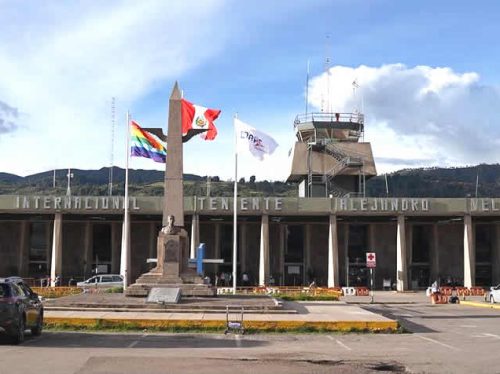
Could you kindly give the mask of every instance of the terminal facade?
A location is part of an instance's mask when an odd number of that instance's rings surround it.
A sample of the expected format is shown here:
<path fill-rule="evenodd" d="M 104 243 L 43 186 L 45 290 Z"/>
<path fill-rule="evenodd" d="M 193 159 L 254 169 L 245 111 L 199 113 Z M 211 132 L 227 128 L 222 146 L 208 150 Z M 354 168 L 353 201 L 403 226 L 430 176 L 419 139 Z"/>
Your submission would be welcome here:
<path fill-rule="evenodd" d="M 321 286 L 367 286 L 366 252 L 376 252 L 375 288 L 381 289 L 389 283 L 400 291 L 424 288 L 438 278 L 442 283 L 453 282 L 467 286 L 487 286 L 500 283 L 500 199 L 478 198 L 449 199 L 433 198 L 364 198 L 359 197 L 238 198 L 238 274 L 247 273 L 253 285 L 306 285 L 313 280 Z M 119 273 L 124 199 L 119 197 L 0 196 L 0 277 L 14 274 L 30 278 L 44 277 L 53 270 L 64 279 L 90 277 L 97 268 L 100 272 Z M 190 234 L 191 257 L 200 241 L 207 244 L 206 258 L 223 258 L 224 264 L 206 264 L 206 271 L 213 280 L 216 273 L 232 271 L 233 202 L 231 197 L 193 197 L 184 198 L 185 213 L 185 227 Z M 152 266 L 146 260 L 156 256 L 156 238 L 162 222 L 162 197 L 131 197 L 130 201 L 131 227 L 131 271 L 133 280 Z"/>
<path fill-rule="evenodd" d="M 442 284 L 473 286 L 487 286 L 500 283 L 500 199 L 486 198 L 377 198 L 365 196 L 365 181 L 377 174 L 370 143 L 364 142 L 364 116 L 359 113 L 311 113 L 297 117 L 293 123 L 297 141 L 290 155 L 289 182 L 298 184 L 297 198 L 264 197 L 238 198 L 237 282 L 241 285 L 241 275 L 246 272 L 252 285 L 307 285 L 313 281 L 320 286 L 368 286 L 366 252 L 376 252 L 375 284 L 376 289 L 389 288 L 404 291 L 425 288 L 437 279 Z M 18 275 L 30 278 L 42 278 L 54 273 L 65 280 L 86 278 L 98 272 L 120 273 L 122 227 L 124 219 L 124 198 L 117 196 L 12 196 L 0 196 L 0 276 Z M 223 264 L 207 264 L 205 270 L 213 282 L 216 274 L 232 272 L 233 257 L 233 199 L 229 197 L 206 197 L 184 196 L 184 227 L 190 235 L 190 254 L 193 258 L 199 243 L 206 243 L 206 258 L 223 259 Z M 129 197 L 131 282 L 154 266 L 146 260 L 156 257 L 158 233 L 162 227 L 163 199 L 158 197 Z"/>

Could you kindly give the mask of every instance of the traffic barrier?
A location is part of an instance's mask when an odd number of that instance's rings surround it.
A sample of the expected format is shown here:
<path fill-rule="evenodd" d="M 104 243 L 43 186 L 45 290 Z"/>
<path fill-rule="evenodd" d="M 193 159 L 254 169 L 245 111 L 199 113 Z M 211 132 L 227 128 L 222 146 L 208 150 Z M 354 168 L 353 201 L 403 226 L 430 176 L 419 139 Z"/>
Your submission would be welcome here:
<path fill-rule="evenodd" d="M 431 303 L 434 304 L 447 304 L 448 302 L 448 296 L 443 294 L 439 292 L 435 293 L 434 292 L 431 296 Z"/>
<path fill-rule="evenodd" d="M 332 296 L 339 297 L 342 295 L 342 291 L 340 287 L 326 288 L 319 287 L 315 287 L 310 290 L 313 296 Z"/>
<path fill-rule="evenodd" d="M 476 296 L 484 296 L 485 292 L 485 290 L 481 287 L 471 287 L 470 290 L 471 295 Z"/>
<path fill-rule="evenodd" d="M 446 286 L 444 287 L 440 287 L 439 292 L 440 290 L 440 293 L 447 296 L 451 296 L 452 294 L 452 292 L 453 288 L 451 287 Z"/>
<path fill-rule="evenodd" d="M 217 290 L 217 294 L 232 294 L 232 288 L 226 287 L 218 287 Z"/>
<path fill-rule="evenodd" d="M 463 297 L 468 296 L 472 293 L 471 292 L 468 288 L 464 287 L 456 287 L 456 291 L 457 295 Z"/>
<path fill-rule="evenodd" d="M 366 287 L 356 287 L 356 292 L 357 296 L 369 296 L 369 289 Z"/>
<path fill-rule="evenodd" d="M 353 287 L 342 287 L 343 295 L 346 296 L 356 296 L 356 289 Z"/>

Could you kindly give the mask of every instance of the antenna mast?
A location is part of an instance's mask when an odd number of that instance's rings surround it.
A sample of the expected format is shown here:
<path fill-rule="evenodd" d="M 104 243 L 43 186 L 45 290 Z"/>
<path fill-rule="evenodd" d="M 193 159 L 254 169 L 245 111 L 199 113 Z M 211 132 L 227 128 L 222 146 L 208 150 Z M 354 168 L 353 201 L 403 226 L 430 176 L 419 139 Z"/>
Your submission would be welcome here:
<path fill-rule="evenodd" d="M 330 90 L 330 66 L 331 60 L 329 50 L 330 45 L 329 40 L 331 35 L 327 33 L 326 38 L 325 55 L 325 59 L 324 70 L 326 74 L 326 101 L 324 98 L 324 94 L 323 94 L 321 107 L 321 111 L 329 113 L 332 111 L 331 105 Z"/>
<path fill-rule="evenodd" d="M 306 86 L 305 105 L 305 113 L 307 116 L 308 112 L 308 92 L 309 84 L 310 66 L 310 61 L 308 58 L 307 65 L 307 69 L 306 82 Z"/>
<path fill-rule="evenodd" d="M 109 186 L 108 193 L 110 197 L 112 195 L 113 181 L 113 174 L 114 152 L 114 143 L 115 121 L 115 97 L 112 97 L 111 102 L 111 151 L 110 158 L 109 179 Z"/>

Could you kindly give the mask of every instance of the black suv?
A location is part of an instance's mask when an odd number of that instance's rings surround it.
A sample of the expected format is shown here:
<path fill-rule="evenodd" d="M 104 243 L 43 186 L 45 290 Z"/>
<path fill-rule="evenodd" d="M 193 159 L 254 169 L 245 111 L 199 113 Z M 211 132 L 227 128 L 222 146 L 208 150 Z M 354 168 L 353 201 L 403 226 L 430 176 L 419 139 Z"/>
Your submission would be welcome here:
<path fill-rule="evenodd" d="M 13 343 L 18 344 L 24 341 L 25 330 L 30 329 L 32 334 L 36 336 L 41 334 L 43 326 L 43 306 L 39 298 L 21 278 L 17 277 L 11 277 L 7 278 L 0 278 L 0 332 L 6 332 L 12 339 Z"/>

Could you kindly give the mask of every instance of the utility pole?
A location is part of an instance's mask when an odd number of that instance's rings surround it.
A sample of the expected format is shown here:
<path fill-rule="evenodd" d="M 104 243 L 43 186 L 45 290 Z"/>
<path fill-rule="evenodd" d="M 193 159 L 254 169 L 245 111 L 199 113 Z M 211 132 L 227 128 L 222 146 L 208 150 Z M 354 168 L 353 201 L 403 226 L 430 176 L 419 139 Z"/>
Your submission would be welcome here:
<path fill-rule="evenodd" d="M 108 195 L 110 196 L 112 195 L 113 183 L 113 175 L 114 153 L 114 148 L 115 116 L 115 97 L 112 97 L 111 102 L 111 148 L 110 161 L 109 176 L 109 180 Z M 127 150 L 128 153 L 131 150 Z"/>
<path fill-rule="evenodd" d="M 67 179 L 67 190 L 66 194 L 67 196 L 71 196 L 71 182 L 70 182 L 74 175 L 71 172 L 71 168 L 68 168 Z"/>

